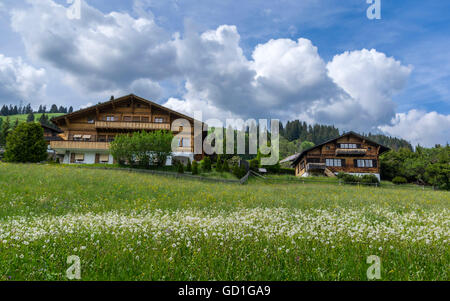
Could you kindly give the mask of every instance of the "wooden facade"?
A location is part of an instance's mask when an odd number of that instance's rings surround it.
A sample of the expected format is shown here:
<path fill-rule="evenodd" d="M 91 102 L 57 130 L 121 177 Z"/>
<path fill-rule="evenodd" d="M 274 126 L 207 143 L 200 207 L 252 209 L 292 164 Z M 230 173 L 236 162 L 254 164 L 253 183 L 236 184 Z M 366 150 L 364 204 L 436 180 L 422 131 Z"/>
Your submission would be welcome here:
<path fill-rule="evenodd" d="M 306 150 L 297 156 L 292 165 L 295 169 L 295 174 L 300 177 L 304 176 L 317 175 L 335 176 L 337 173 L 341 172 L 359 175 L 370 174 L 374 174 L 379 178 L 380 173 L 379 162 L 379 156 L 390 149 L 353 132 L 349 132 L 341 136 Z"/>
<path fill-rule="evenodd" d="M 51 148 L 57 151 L 60 156 L 64 155 L 64 163 L 106 163 L 106 156 L 109 152 L 109 144 L 118 134 L 130 134 L 137 131 L 149 131 L 164 130 L 171 131 L 173 121 L 180 119 L 187 120 L 191 127 L 191 132 L 182 136 L 180 140 L 180 146 L 176 154 L 180 156 L 186 155 L 192 159 L 198 160 L 202 159 L 204 155 L 194 155 L 194 119 L 182 114 L 132 94 L 116 99 L 112 98 L 110 101 L 65 115 L 51 119 L 62 131 L 60 135 L 62 141 L 50 141 Z M 182 127 L 178 130 L 173 132 L 176 136 L 182 133 Z M 202 142 L 207 133 L 202 131 Z M 111 157 L 107 163 L 112 163 Z"/>
<path fill-rule="evenodd" d="M 59 141 L 63 139 L 59 136 L 59 135 L 63 133 L 63 131 L 56 127 L 52 127 L 44 124 L 41 124 L 42 129 L 43 127 L 44 134 L 44 138 L 48 145 L 52 141 Z"/>

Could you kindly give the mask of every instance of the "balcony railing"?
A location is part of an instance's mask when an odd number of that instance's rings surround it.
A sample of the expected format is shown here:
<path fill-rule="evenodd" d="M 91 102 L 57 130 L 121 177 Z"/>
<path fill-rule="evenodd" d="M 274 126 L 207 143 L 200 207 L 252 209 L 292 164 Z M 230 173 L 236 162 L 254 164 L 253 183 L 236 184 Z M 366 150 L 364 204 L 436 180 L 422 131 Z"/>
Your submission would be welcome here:
<path fill-rule="evenodd" d="M 337 148 L 335 154 L 337 155 L 335 156 L 344 155 L 353 155 L 362 156 L 366 154 L 367 152 L 367 150 L 365 149 L 347 149 Z"/>
<path fill-rule="evenodd" d="M 49 146 L 53 149 L 74 149 L 93 150 L 108 150 L 110 146 L 110 143 L 106 142 L 102 142 L 82 141 L 71 141 L 66 140 L 64 141 L 51 141 Z"/>
<path fill-rule="evenodd" d="M 309 171 L 324 171 L 326 168 L 326 164 L 324 163 L 308 163 L 306 166 L 306 170 Z"/>
<path fill-rule="evenodd" d="M 95 121 L 95 127 L 99 129 L 118 129 L 141 130 L 170 130 L 170 127 L 171 128 L 169 123 L 158 123 L 144 122 L 122 121 Z"/>

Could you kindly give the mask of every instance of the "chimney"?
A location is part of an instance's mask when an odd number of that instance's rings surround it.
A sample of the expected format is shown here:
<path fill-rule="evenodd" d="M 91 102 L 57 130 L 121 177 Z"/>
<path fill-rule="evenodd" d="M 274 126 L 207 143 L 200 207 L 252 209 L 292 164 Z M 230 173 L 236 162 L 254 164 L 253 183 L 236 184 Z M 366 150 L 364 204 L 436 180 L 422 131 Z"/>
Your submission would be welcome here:
<path fill-rule="evenodd" d="M 113 101 L 114 99 L 114 95 L 112 95 L 110 99 L 110 101 Z"/>

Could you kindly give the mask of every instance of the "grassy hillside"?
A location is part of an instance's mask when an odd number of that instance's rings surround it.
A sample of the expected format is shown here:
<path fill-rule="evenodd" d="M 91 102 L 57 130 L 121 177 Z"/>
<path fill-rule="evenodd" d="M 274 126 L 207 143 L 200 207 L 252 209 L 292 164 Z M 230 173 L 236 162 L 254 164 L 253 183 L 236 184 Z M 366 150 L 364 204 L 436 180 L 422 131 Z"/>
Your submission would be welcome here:
<path fill-rule="evenodd" d="M 450 196 L 449 192 L 374 188 L 328 184 L 266 184 L 254 181 L 246 185 L 211 183 L 110 170 L 95 170 L 53 165 L 17 165 L 0 163 L 0 280 L 66 280 L 67 256 L 75 255 L 81 259 L 81 280 L 367 280 L 367 256 L 376 255 L 382 260 L 381 280 L 450 280 L 449 271 Z"/>
<path fill-rule="evenodd" d="M 28 114 L 21 114 L 19 115 L 13 115 L 9 116 L 11 122 L 15 122 L 16 119 L 19 119 L 19 122 L 26 122 Z M 49 116 L 49 119 L 59 116 L 63 115 L 65 114 L 57 113 L 46 113 L 47 116 Z M 36 121 L 40 118 L 42 114 L 35 113 L 34 115 Z M 8 117 L 4 116 L 0 116 L 0 119 L 6 120 L 5 119 Z"/>

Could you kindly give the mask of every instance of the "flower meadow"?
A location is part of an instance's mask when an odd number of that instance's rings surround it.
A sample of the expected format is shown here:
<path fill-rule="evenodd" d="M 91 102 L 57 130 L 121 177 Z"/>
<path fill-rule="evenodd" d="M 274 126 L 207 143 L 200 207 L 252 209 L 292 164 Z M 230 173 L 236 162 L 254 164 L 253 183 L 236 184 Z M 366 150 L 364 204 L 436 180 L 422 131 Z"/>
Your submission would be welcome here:
<path fill-rule="evenodd" d="M 376 188 L 322 184 L 280 183 L 276 184 L 252 183 L 247 185 L 219 184 L 110 170 L 95 170 L 53 165 L 17 165 L 0 163 L 0 280 L 67 280 L 68 257 L 74 255 L 80 258 L 81 280 L 367 280 L 367 256 L 376 255 L 381 259 L 381 280 L 449 280 L 450 193 L 441 191 Z"/>

